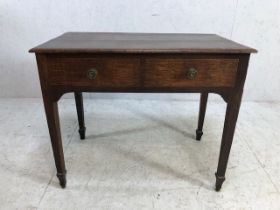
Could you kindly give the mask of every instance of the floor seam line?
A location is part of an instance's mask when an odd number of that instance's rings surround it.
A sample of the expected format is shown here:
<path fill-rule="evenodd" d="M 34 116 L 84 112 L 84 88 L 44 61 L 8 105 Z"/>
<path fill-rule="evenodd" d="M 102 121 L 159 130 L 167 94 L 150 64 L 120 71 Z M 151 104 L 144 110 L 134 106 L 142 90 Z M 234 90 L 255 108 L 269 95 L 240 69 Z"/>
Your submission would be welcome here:
<path fill-rule="evenodd" d="M 37 206 L 37 208 L 38 210 L 43 199 L 50 184 L 54 176 L 54 172 L 48 182 L 47 186 L 46 186 L 42 195 L 40 198 L 39 202 Z"/>
<path fill-rule="evenodd" d="M 270 181 L 272 185 L 273 185 L 277 192 L 278 193 L 280 193 L 280 191 L 276 185 L 271 178 L 270 174 L 266 171 L 263 165 L 255 153 L 249 145 L 249 144 L 244 138 L 243 140 L 246 144 L 247 148 L 251 151 L 258 163 L 261 167 Z"/>
<path fill-rule="evenodd" d="M 71 134 L 69 138 L 69 142 L 65 145 L 65 153 L 67 149 L 68 148 L 70 143 L 71 143 L 75 133 L 76 132 L 78 131 L 78 123 L 76 122 L 72 133 Z"/>
<path fill-rule="evenodd" d="M 42 195 L 40 198 L 39 202 L 37 206 L 37 208 L 38 210 L 42 201 L 43 200 L 48 188 L 49 187 L 52 180 L 54 176 L 54 173 L 53 173 L 49 181 L 48 182 L 47 186 L 46 186 Z M 69 141 L 65 147 L 65 153 L 67 149 L 72 140 L 75 133 L 77 131 L 78 125 L 76 122 L 73 130 L 73 131 L 70 135 Z"/>

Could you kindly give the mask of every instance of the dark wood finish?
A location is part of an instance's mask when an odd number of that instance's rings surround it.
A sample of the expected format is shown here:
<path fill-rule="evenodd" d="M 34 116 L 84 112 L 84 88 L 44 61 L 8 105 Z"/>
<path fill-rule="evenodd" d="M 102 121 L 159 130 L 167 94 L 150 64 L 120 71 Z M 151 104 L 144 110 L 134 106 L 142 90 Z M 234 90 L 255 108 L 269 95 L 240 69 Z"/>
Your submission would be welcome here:
<path fill-rule="evenodd" d="M 76 107 L 78 119 L 79 129 L 80 138 L 81 140 L 85 139 L 85 133 L 86 129 L 84 119 L 84 112 L 83 101 L 83 97 L 81 92 L 76 92 L 74 93 L 75 99 Z"/>
<path fill-rule="evenodd" d="M 43 44 L 31 49 L 30 52 L 43 53 L 119 53 L 215 53 L 249 53 L 256 52 L 256 50 L 237 43 L 214 34 L 177 34 L 168 33 L 164 34 L 160 33 L 95 33 L 73 32 L 68 32 Z"/>
<path fill-rule="evenodd" d="M 222 185 L 225 180 L 225 174 L 227 166 L 230 151 L 234 135 L 234 131 L 235 129 L 238 116 L 242 97 L 243 89 L 246 77 L 249 59 L 249 55 L 241 55 L 240 58 L 238 84 L 236 87 L 235 92 L 231 93 L 232 94 L 227 94 L 227 107 L 225 119 L 223 132 L 221 145 L 218 166 L 216 174 L 215 172 L 216 180 L 216 191 L 220 190 Z"/>
<path fill-rule="evenodd" d="M 201 92 L 200 102 L 199 111 L 199 115 L 198 126 L 196 132 L 196 140 L 200 141 L 203 134 L 203 129 L 202 131 L 203 127 L 204 121 L 206 110 L 208 97 L 208 93 L 204 93 L 206 92 L 202 93 Z"/>
<path fill-rule="evenodd" d="M 146 80 L 145 85 L 148 87 L 179 87 L 183 88 L 192 87 L 234 87 L 235 83 L 238 64 L 239 60 L 237 59 L 213 59 L 215 58 L 207 59 L 191 59 L 179 58 L 165 59 L 167 58 L 149 59 L 147 58 L 145 61 L 145 72 L 146 70 L 145 79 Z M 191 80 L 187 78 L 187 73 L 191 68 L 195 68 L 197 70 L 197 74 L 196 78 Z"/>
<path fill-rule="evenodd" d="M 241 100 L 242 92 L 238 93 L 235 93 L 237 94 L 230 96 L 230 100 L 227 105 L 226 116 L 224 124 L 224 128 L 221 145 L 220 152 L 218 167 L 216 174 L 215 172 L 216 180 L 216 191 L 220 190 L 222 185 L 225 180 L 225 174 L 229 156 L 230 151 L 233 139 L 234 131 L 238 115 Z"/>
<path fill-rule="evenodd" d="M 76 102 L 79 124 L 79 131 L 82 140 L 85 136 L 85 129 L 82 96 L 81 92 L 140 92 L 147 93 L 152 92 L 173 93 L 177 92 L 188 93 L 201 93 L 200 112 L 197 133 L 197 139 L 201 138 L 208 93 L 220 94 L 227 104 L 227 109 L 218 165 L 216 176 L 216 190 L 220 190 L 225 177 L 227 163 L 232 142 L 244 85 L 250 53 L 257 51 L 215 35 L 179 34 L 138 34 L 116 33 L 67 33 L 29 51 L 36 54 L 42 92 L 58 177 L 62 187 L 66 186 L 66 173 L 59 124 L 57 102 L 64 93 L 74 92 Z M 189 74 L 190 70 L 196 73 Z"/>
<path fill-rule="evenodd" d="M 49 77 L 49 82 L 53 85 L 69 85 L 80 86 L 103 87 L 111 88 L 118 87 L 135 87 L 139 86 L 140 80 L 140 76 L 141 72 L 139 70 L 140 62 L 139 58 L 133 57 L 127 58 L 123 56 L 121 58 L 120 56 L 98 57 L 93 56 L 85 58 L 77 56 L 72 56 L 68 57 L 62 56 L 47 56 L 48 61 Z M 88 71 L 93 68 L 97 69 L 98 74 L 94 80 L 92 80 L 87 77 Z"/>
<path fill-rule="evenodd" d="M 176 56 L 171 59 L 158 57 L 150 58 L 147 56 L 109 56 L 105 55 L 101 57 L 95 56 L 89 56 L 85 58 L 77 56 L 51 56 L 47 55 L 47 68 L 50 69 L 48 73 L 48 80 L 51 85 L 62 85 L 85 86 L 100 88 L 118 88 L 122 87 L 126 88 L 161 87 L 173 88 L 200 87 L 233 87 L 235 84 L 238 64 L 239 60 L 236 58 L 216 58 L 213 56 L 208 59 L 189 58 L 185 56 Z M 198 71 L 196 79 L 192 80 L 187 78 L 187 73 L 190 68 L 194 68 Z M 93 81 L 87 77 L 88 71 L 93 68 L 99 73 Z"/>
<path fill-rule="evenodd" d="M 38 54 L 39 55 L 36 55 L 39 72 L 39 76 L 41 85 L 42 92 L 44 104 L 46 115 L 47 122 L 49 130 L 55 163 L 57 170 L 57 176 L 60 182 L 61 187 L 64 188 L 66 187 L 66 171 L 64 158 L 63 147 L 60 130 L 60 125 L 59 118 L 57 101 L 53 96 L 52 91 L 49 90 L 45 79 L 46 75 L 45 62 L 44 57 Z"/>

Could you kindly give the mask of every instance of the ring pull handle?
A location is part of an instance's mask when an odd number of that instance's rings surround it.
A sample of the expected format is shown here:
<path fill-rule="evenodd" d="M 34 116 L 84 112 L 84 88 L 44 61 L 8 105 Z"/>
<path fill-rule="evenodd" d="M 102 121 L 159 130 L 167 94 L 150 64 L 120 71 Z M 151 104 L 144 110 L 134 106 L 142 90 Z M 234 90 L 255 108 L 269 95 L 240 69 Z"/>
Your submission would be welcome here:
<path fill-rule="evenodd" d="M 88 79 L 94 80 L 97 76 L 98 72 L 95 68 L 92 68 L 88 70 L 87 75 Z"/>

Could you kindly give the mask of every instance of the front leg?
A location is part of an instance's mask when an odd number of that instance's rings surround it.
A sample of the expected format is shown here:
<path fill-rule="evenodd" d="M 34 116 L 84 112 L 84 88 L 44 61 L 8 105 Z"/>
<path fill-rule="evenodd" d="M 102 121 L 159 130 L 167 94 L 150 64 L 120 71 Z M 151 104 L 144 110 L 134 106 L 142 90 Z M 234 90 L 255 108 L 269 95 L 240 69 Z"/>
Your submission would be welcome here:
<path fill-rule="evenodd" d="M 215 174 L 216 178 L 216 191 L 220 190 L 222 185 L 225 180 L 225 174 L 227 166 L 230 151 L 233 139 L 236 124 L 239 112 L 240 104 L 241 103 L 242 91 L 240 92 L 235 94 L 231 96 L 229 96 L 229 98 L 227 106 L 226 115 L 224 124 L 224 128 L 223 132 L 221 145 L 219 159 L 217 171 Z"/>
<path fill-rule="evenodd" d="M 43 94 L 44 104 L 46 115 L 49 130 L 51 141 L 55 163 L 57 170 L 57 176 L 60 182 L 61 187 L 64 188 L 66 187 L 66 171 L 64 158 L 63 147 L 61 137 L 60 127 L 58 109 L 57 101 L 54 100 L 46 94 Z"/>

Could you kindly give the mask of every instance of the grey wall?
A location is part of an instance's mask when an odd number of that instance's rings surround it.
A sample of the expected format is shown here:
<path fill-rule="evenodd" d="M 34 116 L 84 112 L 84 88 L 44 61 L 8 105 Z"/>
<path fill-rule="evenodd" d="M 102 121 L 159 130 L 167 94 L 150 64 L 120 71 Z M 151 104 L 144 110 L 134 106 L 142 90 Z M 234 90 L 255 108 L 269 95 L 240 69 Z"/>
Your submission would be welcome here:
<path fill-rule="evenodd" d="M 280 17 L 279 0 L 256 1 L 252 0 L 215 0 L 211 1 L 203 0 L 124 0 L 120 1 L 114 0 L 89 0 L 85 1 L 77 0 L 0 0 L 0 97 L 41 97 L 34 54 L 28 54 L 28 49 L 38 44 L 67 31 L 146 32 L 169 32 L 214 33 L 218 34 L 258 49 L 259 53 L 252 56 L 249 71 L 247 83 L 245 89 L 245 100 L 260 100 L 265 101 L 269 100 L 280 101 Z M 162 99 L 176 96 L 148 95 L 135 95 L 125 94 L 113 96 L 132 98 L 136 97 Z M 178 95 L 179 98 L 188 99 L 194 97 Z M 108 95 L 99 94 L 95 97 L 108 97 Z"/>

